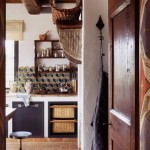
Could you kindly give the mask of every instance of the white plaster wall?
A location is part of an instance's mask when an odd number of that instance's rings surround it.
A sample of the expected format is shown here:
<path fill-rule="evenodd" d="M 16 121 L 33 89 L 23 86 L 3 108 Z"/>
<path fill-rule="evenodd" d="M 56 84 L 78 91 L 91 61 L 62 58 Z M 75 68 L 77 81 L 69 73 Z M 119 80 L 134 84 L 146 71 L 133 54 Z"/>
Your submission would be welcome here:
<path fill-rule="evenodd" d="M 50 30 L 49 37 L 51 39 L 59 39 L 56 28 L 52 21 L 52 14 L 48 13 L 43 13 L 36 15 L 30 15 L 23 4 L 6 4 L 6 19 L 15 20 L 24 20 L 24 40 L 19 42 L 19 66 L 34 66 L 34 40 L 37 40 L 39 36 L 39 34 L 45 33 L 48 30 Z"/>
<path fill-rule="evenodd" d="M 83 87 L 83 75 L 82 77 L 83 71 L 82 64 L 78 65 L 78 76 L 79 74 L 78 79 L 78 147 L 81 148 L 81 143 L 82 145 L 83 140 L 81 139 L 83 134 L 82 135 L 83 130 L 82 132 L 83 127 L 82 129 L 83 125 L 82 123 L 83 119 L 83 110 L 82 112 L 83 108 L 83 101 L 82 99 L 83 95 L 82 97 L 83 91 L 82 93 L 83 89 L 82 91 Z"/>
<path fill-rule="evenodd" d="M 84 0 L 83 3 L 83 107 L 83 112 L 82 137 L 82 142 L 81 140 L 82 146 L 81 150 L 90 150 L 91 146 L 92 138 L 92 133 L 93 129 L 90 125 L 95 107 L 96 102 L 97 90 L 98 73 L 100 68 L 100 42 L 98 38 L 99 34 L 99 30 L 96 26 L 96 24 L 99 18 L 100 13 L 104 22 L 105 26 L 103 30 L 103 35 L 105 39 L 103 42 L 103 50 L 105 54 L 104 59 L 104 70 L 106 71 L 108 70 L 108 66 L 107 62 L 108 56 L 107 57 L 108 52 L 107 51 L 108 43 L 107 39 L 108 33 L 108 1 L 106 0 Z"/>

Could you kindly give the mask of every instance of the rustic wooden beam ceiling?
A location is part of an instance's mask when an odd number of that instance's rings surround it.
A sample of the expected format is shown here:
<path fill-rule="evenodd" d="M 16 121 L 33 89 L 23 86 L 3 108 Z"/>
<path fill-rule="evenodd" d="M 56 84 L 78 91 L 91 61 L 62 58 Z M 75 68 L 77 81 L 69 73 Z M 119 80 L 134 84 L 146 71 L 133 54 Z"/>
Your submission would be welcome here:
<path fill-rule="evenodd" d="M 76 0 L 54 0 L 58 3 L 72 3 L 76 2 Z M 6 3 L 22 3 L 22 1 L 20 0 L 6 0 Z M 49 0 L 40 0 L 41 4 L 43 3 L 44 4 L 48 4 L 49 2 Z"/>
<path fill-rule="evenodd" d="M 11 4 L 16 3 L 23 3 L 25 6 L 29 14 L 33 14 L 46 13 L 51 13 L 50 2 L 50 0 L 6 0 L 6 3 L 13 3 Z M 55 0 L 56 3 L 74 3 L 77 1 L 75 0 Z"/>
<path fill-rule="evenodd" d="M 56 3 L 75 3 L 77 1 L 75 0 L 55 0 Z"/>
<path fill-rule="evenodd" d="M 6 3 L 22 3 L 21 0 L 6 0 Z"/>
<path fill-rule="evenodd" d="M 39 0 L 21 0 L 22 2 L 25 6 L 29 14 L 39 14 L 41 11 L 41 5 Z"/>

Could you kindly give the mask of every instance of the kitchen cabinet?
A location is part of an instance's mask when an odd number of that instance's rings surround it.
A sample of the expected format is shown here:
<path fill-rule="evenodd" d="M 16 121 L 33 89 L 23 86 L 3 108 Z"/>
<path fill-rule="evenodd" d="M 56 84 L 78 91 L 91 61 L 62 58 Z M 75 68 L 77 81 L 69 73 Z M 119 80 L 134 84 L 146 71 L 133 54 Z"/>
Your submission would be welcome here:
<path fill-rule="evenodd" d="M 23 102 L 13 102 L 13 108 L 17 108 L 13 119 L 13 131 L 28 131 L 32 132 L 32 137 L 44 137 L 44 102 L 30 102 L 30 105 L 27 107 L 24 106 Z"/>
<path fill-rule="evenodd" d="M 48 114 L 49 120 L 49 137 L 77 137 L 77 103 L 75 102 L 49 102 L 49 106 L 48 111 L 49 109 L 49 116 Z"/>

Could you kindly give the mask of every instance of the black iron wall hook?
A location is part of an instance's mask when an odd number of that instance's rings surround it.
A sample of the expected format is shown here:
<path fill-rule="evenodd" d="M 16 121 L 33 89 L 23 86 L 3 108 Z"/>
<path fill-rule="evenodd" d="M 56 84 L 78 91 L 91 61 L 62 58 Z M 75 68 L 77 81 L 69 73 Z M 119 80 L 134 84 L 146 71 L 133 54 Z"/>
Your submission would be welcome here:
<path fill-rule="evenodd" d="M 103 34 L 102 36 L 102 31 L 100 29 L 100 36 L 98 37 L 100 41 L 100 44 L 101 56 L 105 56 L 105 54 L 103 52 L 103 47 L 102 42 L 104 39 Z"/>
<path fill-rule="evenodd" d="M 100 48 L 101 56 L 102 68 L 103 66 L 103 58 L 102 57 L 106 55 L 103 53 L 103 47 L 102 42 L 104 39 L 103 35 L 102 34 L 102 30 L 104 26 L 104 24 L 102 20 L 101 15 L 99 17 L 98 23 L 97 21 L 96 27 L 99 28 L 100 32 L 100 36 L 98 37 L 100 41 Z"/>
<path fill-rule="evenodd" d="M 100 39 L 100 49 L 102 53 L 102 56 L 104 56 L 104 55 L 102 51 L 102 42 L 104 39 L 104 38 L 102 34 L 102 30 L 104 26 L 104 24 L 101 16 L 100 14 L 98 21 L 96 25 L 97 29 L 98 27 L 100 31 L 99 41 Z"/>

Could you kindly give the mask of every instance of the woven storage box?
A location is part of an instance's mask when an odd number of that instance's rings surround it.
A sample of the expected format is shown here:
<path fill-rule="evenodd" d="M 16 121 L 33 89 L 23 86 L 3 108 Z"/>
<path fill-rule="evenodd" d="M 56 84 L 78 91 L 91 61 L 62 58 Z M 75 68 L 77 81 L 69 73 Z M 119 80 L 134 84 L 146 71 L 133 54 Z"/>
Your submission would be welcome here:
<path fill-rule="evenodd" d="M 77 20 L 79 19 L 80 11 L 81 13 L 80 6 L 80 2 L 77 1 L 76 7 L 69 9 L 62 9 L 58 8 L 52 3 L 50 4 L 51 6 L 53 21 L 53 23 L 55 23 L 59 20 Z"/>
<path fill-rule="evenodd" d="M 55 118 L 75 118 L 75 108 L 77 108 L 77 106 L 75 105 L 54 105 L 49 107 L 53 109 L 53 112 L 52 117 Z"/>
<path fill-rule="evenodd" d="M 76 121 L 74 120 L 53 120 L 52 122 L 51 120 L 52 126 L 52 133 L 74 133 L 75 131 L 75 127 L 76 123 L 75 125 Z"/>

